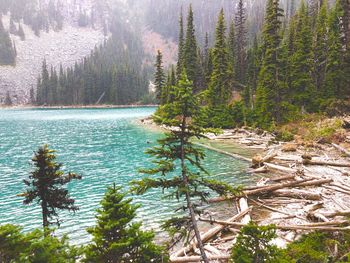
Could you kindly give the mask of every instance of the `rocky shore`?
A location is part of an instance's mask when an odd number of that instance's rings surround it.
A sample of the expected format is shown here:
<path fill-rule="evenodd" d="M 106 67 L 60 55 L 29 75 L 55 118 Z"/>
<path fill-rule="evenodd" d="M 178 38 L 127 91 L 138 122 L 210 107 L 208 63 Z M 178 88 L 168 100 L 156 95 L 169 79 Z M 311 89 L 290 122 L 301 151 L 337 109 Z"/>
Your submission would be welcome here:
<path fill-rule="evenodd" d="M 216 215 L 202 216 L 197 219 L 207 224 L 206 232 L 202 232 L 202 239 L 211 262 L 228 262 L 229 255 L 240 228 L 252 220 L 259 225 L 275 224 L 278 236 L 273 242 L 280 247 L 284 247 L 289 243 L 300 238 L 302 234 L 317 230 L 326 231 L 346 231 L 350 230 L 348 218 L 350 214 L 350 206 L 348 202 L 350 194 L 350 129 L 345 127 L 343 141 L 335 143 L 322 141 L 316 142 L 306 142 L 298 138 L 290 142 L 281 142 L 277 140 L 275 135 L 258 129 L 240 129 L 224 130 L 221 135 L 208 134 L 208 141 L 200 142 L 204 147 L 251 163 L 251 168 L 246 172 L 257 175 L 257 184 L 244 187 L 239 195 L 228 197 L 218 197 L 211 199 L 209 203 L 225 203 L 231 207 L 234 206 L 237 213 L 234 217 L 224 219 Z M 171 258 L 171 262 L 199 262 L 199 252 L 194 242 L 173 252 Z M 243 156 L 236 152 L 222 149 L 219 145 L 231 145 L 250 150 L 251 156 Z M 141 121 L 142 125 L 154 126 L 151 118 Z"/>

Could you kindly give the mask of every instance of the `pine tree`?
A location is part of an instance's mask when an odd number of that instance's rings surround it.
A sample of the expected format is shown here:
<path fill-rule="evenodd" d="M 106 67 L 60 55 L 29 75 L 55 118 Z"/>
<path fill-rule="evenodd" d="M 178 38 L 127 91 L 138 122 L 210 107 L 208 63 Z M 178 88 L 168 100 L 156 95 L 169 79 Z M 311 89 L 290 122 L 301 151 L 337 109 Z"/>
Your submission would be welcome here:
<path fill-rule="evenodd" d="M 335 5 L 330 11 L 328 22 L 329 31 L 328 42 L 328 56 L 326 68 L 325 81 L 325 97 L 337 97 L 341 98 L 349 92 L 346 89 L 347 84 L 346 76 L 344 60 L 344 55 L 345 55 L 341 40 L 342 34 L 340 20 L 342 13 L 342 9 L 339 1 L 336 1 Z"/>
<path fill-rule="evenodd" d="M 21 41 L 24 41 L 25 39 L 25 34 L 23 28 L 21 24 L 19 24 L 18 33 L 19 38 L 20 36 Z"/>
<path fill-rule="evenodd" d="M 34 92 L 34 88 L 32 87 L 31 86 L 30 92 L 30 96 L 29 103 L 32 104 L 36 104 L 36 101 Z"/>
<path fill-rule="evenodd" d="M 188 13 L 187 22 L 186 38 L 184 48 L 184 67 L 186 71 L 188 77 L 190 81 L 192 81 L 195 87 L 195 91 L 199 88 L 198 85 L 198 79 L 199 69 L 198 60 L 199 62 L 197 50 L 198 52 L 198 50 L 196 38 L 195 34 L 194 21 L 194 16 L 192 8 L 192 5 L 190 5 Z"/>
<path fill-rule="evenodd" d="M 16 52 L 8 31 L 5 31 L 5 29 L 1 29 L 1 25 L 0 27 L 0 65 L 15 65 L 16 59 Z"/>
<path fill-rule="evenodd" d="M 235 65 L 236 49 L 236 44 L 235 27 L 234 20 L 231 20 L 227 42 L 228 49 L 230 62 L 232 68 L 234 69 Z"/>
<path fill-rule="evenodd" d="M 245 88 L 244 89 L 243 96 L 245 104 L 246 107 L 249 108 L 253 109 L 254 107 L 254 103 L 253 96 L 255 93 L 257 89 L 258 76 L 261 64 L 260 58 L 260 54 L 259 50 L 257 37 L 254 38 L 253 46 L 248 50 L 247 55 L 247 75 L 246 80 L 247 78 L 247 84 Z"/>
<path fill-rule="evenodd" d="M 16 25 L 15 25 L 13 20 L 11 15 L 10 22 L 10 26 L 9 31 L 11 34 L 15 34 L 16 36 L 17 32 L 17 28 Z"/>
<path fill-rule="evenodd" d="M 327 2 L 325 1 L 321 8 L 316 21 L 315 36 L 313 42 L 313 75 L 316 91 L 323 96 L 327 94 L 324 94 L 325 77 L 327 61 L 328 45 L 328 35 L 327 6 Z"/>
<path fill-rule="evenodd" d="M 300 8 L 298 11 L 297 17 L 295 38 L 295 51 L 291 58 L 291 75 L 292 83 L 291 83 L 293 92 L 292 99 L 292 103 L 297 106 L 301 107 L 301 112 L 307 111 L 311 112 L 315 110 L 314 102 L 315 96 L 315 88 L 314 83 L 312 77 L 312 37 L 310 21 L 306 4 L 302 1 Z"/>
<path fill-rule="evenodd" d="M 200 112 L 198 96 L 193 96 L 193 84 L 188 79 L 184 71 L 178 84 L 174 89 L 175 95 L 174 100 L 160 108 L 154 117 L 155 123 L 175 128 L 165 135 L 165 138 L 158 140 L 158 145 L 148 150 L 147 153 L 155 157 L 154 163 L 156 167 L 140 171 L 150 176 L 141 180 L 132 182 L 134 192 L 138 194 L 143 194 L 153 188 L 159 188 L 166 192 L 167 196 L 186 202 L 184 209 L 188 210 L 191 220 L 187 217 L 181 218 L 176 218 L 167 223 L 169 225 L 175 225 L 182 229 L 181 226 L 188 225 L 194 230 L 196 239 L 204 262 L 209 262 L 205 253 L 198 228 L 195 213 L 195 205 L 192 200 L 197 198 L 205 201 L 210 193 L 206 189 L 211 189 L 221 194 L 228 193 L 231 188 L 200 175 L 200 172 L 205 172 L 201 164 L 204 157 L 204 153 L 202 149 L 195 146 L 190 139 L 195 137 L 199 138 L 203 137 L 204 130 L 199 120 Z"/>
<path fill-rule="evenodd" d="M 11 92 L 7 91 L 4 103 L 6 106 L 11 106 L 13 104 L 12 101 L 10 94 L 10 93 Z"/>
<path fill-rule="evenodd" d="M 49 149 L 46 144 L 35 153 L 32 160 L 35 167 L 29 178 L 24 180 L 24 182 L 27 187 L 26 191 L 21 195 L 25 197 L 23 203 L 27 205 L 33 203 L 34 201 L 40 204 L 42 210 L 43 226 L 46 229 L 52 222 L 48 221 L 54 217 L 58 217 L 57 210 L 66 210 L 75 212 L 79 208 L 74 204 L 75 200 L 70 197 L 68 191 L 64 188 L 60 187 L 76 179 L 81 179 L 81 176 L 73 173 L 66 175 L 61 170 L 62 164 L 56 162 L 56 158 L 55 151 Z M 57 219 L 57 223 L 59 226 L 59 220 Z"/>
<path fill-rule="evenodd" d="M 96 217 L 97 221 L 97 225 L 86 230 L 93 236 L 92 243 L 87 246 L 85 262 L 125 263 L 128 262 L 140 263 L 151 262 L 166 262 L 166 257 L 161 247 L 158 246 L 153 243 L 154 233 L 149 231 L 142 231 L 140 223 L 131 222 L 136 218 L 136 211 L 139 206 L 131 205 L 132 199 L 127 199 L 125 194 L 121 193 L 121 189 L 115 186 L 109 187 L 106 192 L 104 197 L 101 202 L 101 208 L 97 210 L 98 215 Z"/>
<path fill-rule="evenodd" d="M 156 97 L 158 101 L 161 105 L 166 103 L 166 98 L 167 96 L 165 88 L 165 76 L 163 66 L 162 58 L 162 54 L 160 50 L 158 50 L 156 60 L 155 67 L 156 69 L 154 77 L 154 81 L 156 93 Z"/>
<path fill-rule="evenodd" d="M 279 49 L 281 41 L 281 37 L 280 33 L 281 25 L 280 17 L 283 17 L 282 10 L 280 9 L 278 0 L 269 0 L 267 4 L 266 14 L 262 36 L 262 45 L 263 59 L 261 68 L 259 73 L 256 97 L 256 105 L 255 110 L 257 117 L 257 124 L 264 128 L 269 128 L 273 120 L 279 122 L 282 118 L 280 110 L 281 110 L 281 90 L 283 87 L 281 77 L 279 70 Z"/>
<path fill-rule="evenodd" d="M 235 53 L 236 57 L 235 62 L 236 63 L 235 72 L 236 80 L 240 83 L 245 83 L 246 58 L 246 52 L 245 48 L 246 44 L 246 11 L 243 2 L 243 0 L 239 0 L 238 4 L 238 8 L 237 12 L 235 16 L 235 27 L 236 31 L 235 38 L 236 36 L 235 47 L 236 48 Z"/>
<path fill-rule="evenodd" d="M 182 8 L 179 20 L 179 30 L 178 49 L 178 57 L 176 69 L 177 76 L 177 80 L 179 80 L 184 67 L 184 63 L 185 63 L 184 59 L 185 47 L 184 30 L 183 15 Z"/>
<path fill-rule="evenodd" d="M 223 8 L 219 15 L 218 21 L 216 29 L 216 36 L 215 45 L 213 51 L 213 70 L 207 93 L 207 98 L 209 106 L 214 108 L 221 105 L 225 105 L 228 101 L 231 95 L 230 82 L 229 61 L 227 43 L 225 35 L 226 28 L 224 15 Z"/>

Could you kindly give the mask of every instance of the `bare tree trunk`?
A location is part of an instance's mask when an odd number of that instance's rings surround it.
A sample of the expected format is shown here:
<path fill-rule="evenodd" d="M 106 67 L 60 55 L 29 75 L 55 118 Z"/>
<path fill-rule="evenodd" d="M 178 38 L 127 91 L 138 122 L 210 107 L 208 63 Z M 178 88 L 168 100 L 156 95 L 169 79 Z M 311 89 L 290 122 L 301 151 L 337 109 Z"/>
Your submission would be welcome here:
<path fill-rule="evenodd" d="M 41 205 L 42 209 L 43 226 L 43 228 L 47 228 L 49 225 L 48 219 L 48 215 L 47 202 L 43 200 Z"/>
<path fill-rule="evenodd" d="M 191 201 L 190 195 L 188 191 L 189 190 L 188 185 L 188 180 L 186 168 L 185 163 L 185 148 L 184 150 L 185 138 L 184 138 L 186 131 L 186 118 L 187 117 L 183 116 L 181 130 L 181 163 L 182 175 L 183 181 L 186 187 L 186 196 L 187 206 L 189 210 L 190 215 L 193 227 L 197 241 L 199 250 L 200 250 L 201 256 L 204 263 L 209 263 L 209 261 L 205 252 L 203 244 L 198 227 L 192 202 Z"/>

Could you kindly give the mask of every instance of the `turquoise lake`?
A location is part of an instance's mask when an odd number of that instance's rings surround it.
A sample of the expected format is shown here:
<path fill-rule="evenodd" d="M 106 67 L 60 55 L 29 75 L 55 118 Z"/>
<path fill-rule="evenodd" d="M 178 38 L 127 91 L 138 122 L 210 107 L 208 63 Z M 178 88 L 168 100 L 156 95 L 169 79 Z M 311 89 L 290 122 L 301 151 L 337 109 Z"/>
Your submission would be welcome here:
<path fill-rule="evenodd" d="M 27 206 L 22 204 L 22 198 L 15 196 L 24 190 L 23 180 L 27 177 L 32 169 L 31 160 L 33 153 L 40 145 L 47 144 L 57 151 L 58 161 L 63 163 L 65 172 L 71 171 L 82 175 L 84 179 L 69 184 L 70 195 L 75 198 L 80 210 L 74 214 L 63 212 L 59 213 L 62 223 L 57 233 L 67 233 L 74 243 L 83 244 L 90 239 L 85 229 L 95 223 L 95 212 L 107 186 L 115 183 L 127 190 L 130 181 L 141 177 L 137 172 L 139 168 L 150 166 L 150 157 L 144 154 L 145 150 L 154 144 L 161 133 L 147 129 L 138 124 L 136 120 L 151 115 L 156 108 L 124 108 L 122 109 L 59 109 L 55 110 L 41 109 L 0 110 L 0 225 L 9 223 L 21 225 L 27 231 L 41 226 L 41 216 L 39 206 L 35 204 Z M 160 191 L 154 190 L 142 196 L 134 196 L 134 202 L 142 205 L 138 212 L 138 220 L 142 221 L 145 228 L 158 230 L 163 220 L 173 216 L 175 208 L 179 205 L 176 201 L 162 200 Z M 211 151 L 207 151 L 205 166 L 214 178 L 222 179 L 228 182 L 243 184 L 247 183 L 252 179 L 245 172 L 249 164 Z"/>

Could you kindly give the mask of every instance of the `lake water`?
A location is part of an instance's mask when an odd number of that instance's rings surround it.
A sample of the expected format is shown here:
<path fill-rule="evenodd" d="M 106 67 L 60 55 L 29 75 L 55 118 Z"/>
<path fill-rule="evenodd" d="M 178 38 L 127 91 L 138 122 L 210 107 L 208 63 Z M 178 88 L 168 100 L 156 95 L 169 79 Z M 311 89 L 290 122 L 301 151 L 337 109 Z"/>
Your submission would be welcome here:
<path fill-rule="evenodd" d="M 44 144 L 49 144 L 50 148 L 57 150 L 58 161 L 64 163 L 64 170 L 81 174 L 84 178 L 69 185 L 70 192 L 80 209 L 75 215 L 64 212 L 60 212 L 60 218 L 63 222 L 58 232 L 68 234 L 73 243 L 81 244 L 87 242 L 90 238 L 84 228 L 94 225 L 96 211 L 107 187 L 114 182 L 127 191 L 129 182 L 142 176 L 136 171 L 140 168 L 149 166 L 150 157 L 143 153 L 148 148 L 162 135 L 158 132 L 149 130 L 137 124 L 136 120 L 150 115 L 154 112 L 155 108 L 124 108 L 122 109 L 63 109 L 59 110 L 35 109 L 13 110 L 0 110 L 0 225 L 8 223 L 21 225 L 28 231 L 41 226 L 41 216 L 39 206 L 35 204 L 26 206 L 21 203 L 23 198 L 15 196 L 24 191 L 23 179 L 27 177 L 32 169 L 31 160 L 34 151 Z M 179 204 L 174 201 L 162 200 L 160 192 L 155 190 L 144 195 L 134 197 L 134 202 L 143 205 L 138 211 L 138 220 L 142 221 L 145 227 L 151 229 L 157 229 L 163 220 L 171 217 Z M 242 184 L 249 182 L 250 178 L 245 172 L 248 164 L 208 150 L 205 165 L 213 177 L 230 182 Z"/>

